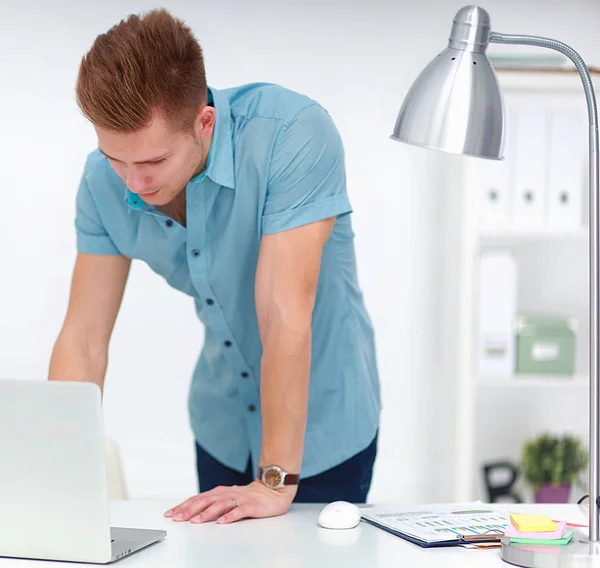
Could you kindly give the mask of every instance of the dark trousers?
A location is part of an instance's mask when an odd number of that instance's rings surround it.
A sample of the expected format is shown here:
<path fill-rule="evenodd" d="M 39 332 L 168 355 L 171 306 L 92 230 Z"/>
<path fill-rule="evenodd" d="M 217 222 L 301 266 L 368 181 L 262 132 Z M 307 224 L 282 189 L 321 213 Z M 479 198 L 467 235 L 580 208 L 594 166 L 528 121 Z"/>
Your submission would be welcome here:
<path fill-rule="evenodd" d="M 318 475 L 301 479 L 294 502 L 301 503 L 327 503 L 340 500 L 356 503 L 365 503 L 371 482 L 373 469 L 377 448 L 377 435 L 367 448 L 346 461 Z M 246 471 L 242 473 L 227 467 L 208 454 L 202 447 L 196 444 L 197 468 L 200 492 L 207 491 L 217 486 L 247 485 L 254 480 L 250 459 Z"/>

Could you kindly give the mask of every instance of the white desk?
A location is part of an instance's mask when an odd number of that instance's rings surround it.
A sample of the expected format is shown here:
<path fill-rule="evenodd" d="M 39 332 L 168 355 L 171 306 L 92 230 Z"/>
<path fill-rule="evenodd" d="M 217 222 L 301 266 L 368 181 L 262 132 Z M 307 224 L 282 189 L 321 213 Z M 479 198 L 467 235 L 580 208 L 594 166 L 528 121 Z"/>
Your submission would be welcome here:
<path fill-rule="evenodd" d="M 499 549 L 487 550 L 471 550 L 460 547 L 424 549 L 363 522 L 357 528 L 346 531 L 325 530 L 317 526 L 316 521 L 321 505 L 294 505 L 287 515 L 276 518 L 243 521 L 229 525 L 177 523 L 163 518 L 163 512 L 174 504 L 169 501 L 117 501 L 111 503 L 112 526 L 164 529 L 169 533 L 165 540 L 111 565 L 120 568 L 218 568 L 222 567 L 265 568 L 316 568 L 321 567 L 392 568 L 417 566 L 421 568 L 464 568 L 511 567 L 501 560 Z M 530 505 L 526 506 L 510 506 L 511 510 L 542 514 L 587 525 L 587 508 L 575 505 Z M 21 567 L 43 567 L 50 568 L 71 566 L 64 563 L 6 559 L 0 558 L 0 568 Z M 90 564 L 73 564 L 73 566 L 95 566 Z"/>

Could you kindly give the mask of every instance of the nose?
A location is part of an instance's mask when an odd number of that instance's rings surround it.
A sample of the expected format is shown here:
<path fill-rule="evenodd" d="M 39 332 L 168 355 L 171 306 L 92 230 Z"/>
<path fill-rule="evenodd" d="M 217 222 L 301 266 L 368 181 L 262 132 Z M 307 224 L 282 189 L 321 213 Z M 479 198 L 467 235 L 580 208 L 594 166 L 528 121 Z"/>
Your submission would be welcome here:
<path fill-rule="evenodd" d="M 128 188 L 133 192 L 137 194 L 147 192 L 152 184 L 152 180 L 151 177 L 145 175 L 136 168 L 128 167 L 125 172 L 125 181 Z"/>

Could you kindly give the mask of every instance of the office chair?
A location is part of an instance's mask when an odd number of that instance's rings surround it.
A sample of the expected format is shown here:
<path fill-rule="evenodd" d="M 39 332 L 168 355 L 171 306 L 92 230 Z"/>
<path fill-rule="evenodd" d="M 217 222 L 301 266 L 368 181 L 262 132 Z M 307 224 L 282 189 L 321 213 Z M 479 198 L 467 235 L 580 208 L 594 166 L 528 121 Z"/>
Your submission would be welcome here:
<path fill-rule="evenodd" d="M 493 503 L 507 500 L 517 503 L 524 502 L 521 496 L 514 488 L 519 475 L 519 471 L 516 465 L 508 461 L 499 461 L 489 463 L 483 464 L 482 470 L 486 489 L 488 502 Z M 501 471 L 509 474 L 509 480 L 504 483 L 496 483 L 493 478 Z"/>
<path fill-rule="evenodd" d="M 107 472 L 108 495 L 110 500 L 128 500 L 129 498 L 119 448 L 115 440 L 106 437 L 105 442 L 106 466 Z"/>

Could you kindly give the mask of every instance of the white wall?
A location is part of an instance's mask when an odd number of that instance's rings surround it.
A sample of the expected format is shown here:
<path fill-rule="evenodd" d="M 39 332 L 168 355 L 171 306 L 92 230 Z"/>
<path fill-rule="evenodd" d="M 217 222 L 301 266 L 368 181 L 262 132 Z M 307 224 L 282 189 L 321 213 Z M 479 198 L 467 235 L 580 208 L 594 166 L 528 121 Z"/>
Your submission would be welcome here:
<path fill-rule="evenodd" d="M 426 152 L 388 140 L 403 96 L 422 67 L 446 45 L 453 15 L 463 3 L 450 1 L 312 0 L 303 2 L 222 0 L 216 2 L 173 0 L 162 4 L 191 25 L 204 49 L 210 85 L 220 88 L 251 81 L 273 81 L 305 93 L 320 101 L 332 114 L 345 140 L 350 197 L 353 203 L 361 283 L 376 330 L 384 404 L 379 455 L 370 499 L 415 502 L 437 499 L 432 439 L 444 425 L 437 423 L 429 401 L 439 375 L 435 356 L 443 339 L 437 333 L 440 206 L 436 188 L 426 184 Z M 128 14 L 156 7 L 154 3 L 130 0 L 94 2 L 25 0 L 15 2 L 2 1 L 0 31 L 0 181 L 3 209 L 0 231 L 3 276 L 0 282 L 0 377 L 45 378 L 51 349 L 64 315 L 75 248 L 73 224 L 74 198 L 85 155 L 96 145 L 93 130 L 79 114 L 74 101 L 74 85 L 79 59 L 99 34 Z M 186 497 L 195 492 L 193 441 L 188 428 L 185 398 L 191 371 L 202 342 L 202 328 L 194 318 L 191 300 L 171 290 L 140 264 L 134 266 L 112 343 L 104 405 L 107 432 L 121 444 L 132 496 Z M 572 44 L 590 64 L 600 65 L 600 3 L 596 0 L 496 0 L 483 2 L 497 31 L 546 35 Z"/>

